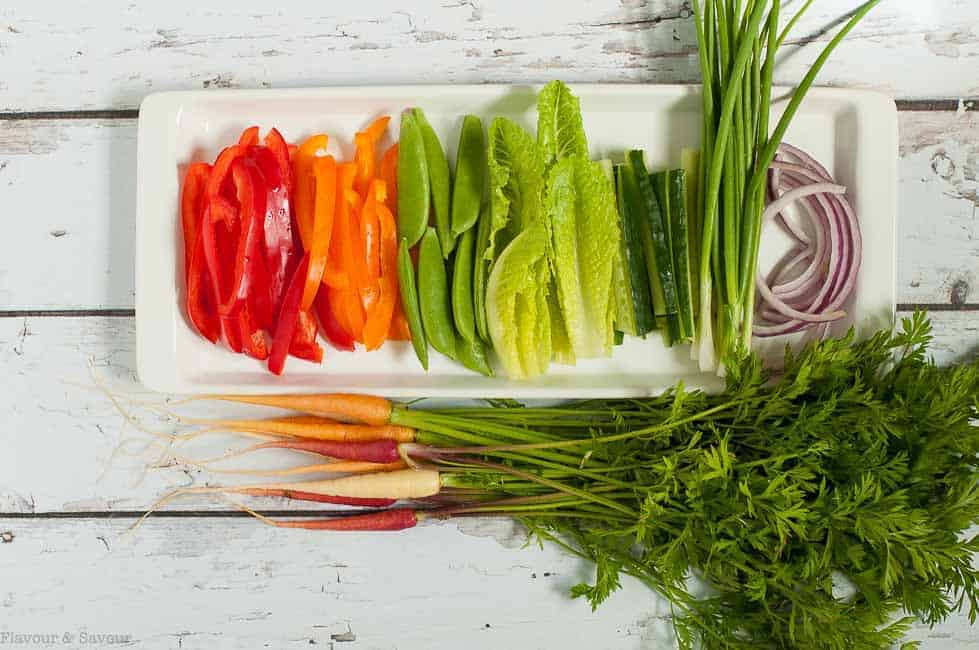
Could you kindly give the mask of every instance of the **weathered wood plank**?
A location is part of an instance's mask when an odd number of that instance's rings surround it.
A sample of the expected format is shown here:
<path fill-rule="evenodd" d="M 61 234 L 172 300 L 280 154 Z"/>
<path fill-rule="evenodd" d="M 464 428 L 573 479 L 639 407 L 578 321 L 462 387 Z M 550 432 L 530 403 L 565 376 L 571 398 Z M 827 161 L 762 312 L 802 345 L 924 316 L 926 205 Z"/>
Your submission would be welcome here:
<path fill-rule="evenodd" d="M 0 111 L 133 108 L 151 91 L 179 88 L 274 87 L 380 83 L 538 81 L 558 76 L 570 81 L 688 82 L 698 78 L 690 3 L 684 0 L 570 3 L 554 0 L 529 4 L 520 0 L 429 3 L 419 7 L 388 0 L 339 5 L 286 2 L 271 7 L 257 0 L 243 0 L 219 11 L 189 0 L 144 4 L 115 0 L 68 11 L 55 4 L 13 0 L 0 9 L 0 61 L 7 72 L 0 82 Z M 971 0 L 943 0 L 939 2 L 882 3 L 844 43 L 821 77 L 821 84 L 875 88 L 899 97 L 970 97 L 979 94 L 971 62 L 979 51 L 979 37 L 974 31 L 979 9 Z M 826 41 L 820 30 L 857 5 L 856 0 L 820 0 L 801 23 L 792 42 Z M 786 83 L 797 81 L 817 52 L 815 46 L 800 49 L 790 43 L 777 77 Z"/>
<path fill-rule="evenodd" d="M 28 121 L 0 121 L 0 200 L 10 218 L 4 223 L 8 236 L 0 239 L 0 253 L 7 262 L 0 269 L 0 309 L 131 309 L 133 305 L 133 270 L 135 187 L 133 176 L 136 152 L 135 121 L 32 120 Z M 979 226 L 976 172 L 979 164 L 979 112 L 945 112 L 905 112 L 900 114 L 901 144 L 897 256 L 899 302 L 939 304 L 979 302 Z M 51 260 L 41 272 L 37 264 L 38 259 Z M 67 260 L 85 260 L 84 264 L 68 264 Z M 53 179 L 58 179 L 58 191 L 52 191 Z"/>
<path fill-rule="evenodd" d="M 134 377 L 135 355 L 133 321 L 128 318 L 26 319 L 0 319 L 0 364 L 8 378 L 6 389 L 0 393 L 0 413 L 4 414 L 4 425 L 0 431 L 0 513 L 142 511 L 172 488 L 214 481 L 228 482 L 230 478 L 179 467 L 167 467 L 143 475 L 142 468 L 159 457 L 160 450 L 150 449 L 140 460 L 114 453 L 121 440 L 129 438 L 144 442 L 149 438 L 124 423 L 102 394 L 93 389 L 89 369 L 90 358 L 99 378 L 117 392 L 137 398 L 160 400 L 159 396 L 140 393 Z M 979 353 L 979 320 L 974 313 L 948 312 L 932 314 L 936 331 L 935 356 L 942 363 L 965 359 L 966 355 Z M 179 452 L 198 459 L 220 455 L 236 443 L 232 438 L 209 439 Z M 254 463 L 287 467 L 309 459 L 265 451 L 259 459 L 230 461 L 225 467 L 250 467 Z M 167 507 L 174 509 L 228 509 L 228 505 L 219 499 L 198 497 L 179 500 Z M 237 411 L 228 405 L 203 405 L 199 411 L 180 410 L 186 414 L 227 416 Z M 144 425 L 158 431 L 171 431 L 166 422 L 143 411 Z M 280 502 L 269 501 L 267 507 L 290 507 Z M 137 452 L 139 446 L 125 448 Z"/>
<path fill-rule="evenodd" d="M 473 535 L 459 535 L 455 524 L 428 525 L 400 534 L 343 535 L 273 530 L 246 519 L 150 519 L 131 536 L 126 534 L 127 521 L 109 520 L 0 519 L 0 532 L 7 543 L 0 544 L 1 595 L 6 631 L 78 636 L 82 633 L 128 635 L 140 648 L 301 647 L 409 648 L 456 649 L 463 638 L 467 648 L 630 648 L 673 647 L 668 604 L 632 579 L 623 578 L 623 589 L 594 614 L 584 601 L 567 598 L 568 587 L 591 576 L 588 567 L 553 548 L 520 548 L 521 536 L 511 536 L 505 545 Z M 963 615 L 935 629 L 917 627 L 912 634 L 927 649 L 955 650 L 972 647 L 975 637 Z"/>

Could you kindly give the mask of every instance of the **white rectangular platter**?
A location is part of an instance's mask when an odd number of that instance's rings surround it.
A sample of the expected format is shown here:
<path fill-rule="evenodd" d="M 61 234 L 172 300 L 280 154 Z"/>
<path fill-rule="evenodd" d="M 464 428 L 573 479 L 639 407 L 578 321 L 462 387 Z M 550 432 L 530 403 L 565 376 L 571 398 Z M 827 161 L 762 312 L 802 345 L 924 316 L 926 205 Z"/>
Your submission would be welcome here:
<path fill-rule="evenodd" d="M 268 90 L 187 91 L 153 94 L 142 103 L 139 116 L 136 281 L 137 352 L 139 379 L 150 389 L 167 392 L 366 392 L 395 397 L 486 397 L 551 398 L 641 396 L 657 393 L 681 380 L 689 387 L 716 389 L 722 384 L 716 376 L 699 371 L 686 346 L 666 348 L 656 333 L 644 340 L 627 337 L 611 358 L 579 361 L 575 367 L 553 364 L 546 376 L 532 382 L 514 382 L 502 377 L 482 377 L 433 351 L 428 373 L 421 369 L 408 343 L 387 342 L 379 351 L 339 352 L 327 346 L 322 366 L 291 358 L 282 377 L 271 376 L 262 363 L 209 344 L 192 330 L 183 311 L 182 250 L 178 213 L 180 182 L 185 165 L 196 160 L 210 161 L 247 126 L 277 127 L 291 143 L 318 131 L 330 134 L 330 153 L 350 160 L 353 134 L 378 115 L 392 115 L 392 137 L 397 138 L 397 117 L 406 107 L 421 106 L 446 147 L 452 165 L 462 116 L 470 112 L 483 118 L 485 127 L 494 116 L 510 116 L 534 134 L 536 127 L 536 86 L 481 85 L 477 86 L 403 86 Z M 838 335 L 854 324 L 862 333 L 892 324 L 895 305 L 894 230 L 897 172 L 897 117 L 894 103 L 884 96 L 864 91 L 813 89 L 785 139 L 814 155 L 847 188 L 861 224 L 864 256 L 854 296 L 846 307 L 848 317 L 832 327 Z M 695 86 L 593 84 L 571 87 L 579 97 L 592 156 L 621 160 L 624 150 L 642 148 L 652 169 L 678 165 L 682 148 L 699 146 L 699 89 Z M 777 229 L 766 229 L 762 268 L 779 254 Z M 778 354 L 787 341 L 777 338 L 765 343 L 764 354 Z"/>

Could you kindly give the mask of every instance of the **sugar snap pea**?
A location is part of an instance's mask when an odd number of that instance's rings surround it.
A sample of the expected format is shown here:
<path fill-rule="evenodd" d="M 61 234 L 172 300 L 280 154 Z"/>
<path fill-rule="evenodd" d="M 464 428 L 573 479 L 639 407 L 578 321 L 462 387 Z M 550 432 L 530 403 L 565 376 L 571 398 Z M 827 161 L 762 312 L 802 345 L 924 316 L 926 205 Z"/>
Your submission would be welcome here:
<path fill-rule="evenodd" d="M 446 270 L 436 230 L 428 226 L 420 243 L 418 270 L 418 289 L 422 323 L 427 337 L 433 348 L 451 358 L 455 358 L 455 332 L 452 321 L 449 290 Z"/>
<path fill-rule="evenodd" d="M 413 111 L 415 120 L 419 128 L 424 146 L 425 157 L 428 171 L 432 205 L 437 233 L 443 257 L 447 259 L 456 244 L 452 233 L 450 219 L 450 198 L 451 186 L 449 166 L 443 147 L 436 133 L 427 120 L 421 109 L 415 107 Z"/>
<path fill-rule="evenodd" d="M 460 336 L 456 341 L 456 349 L 458 361 L 467 368 L 486 376 L 493 376 L 493 371 L 489 363 L 485 344 L 479 338 L 469 342 Z"/>
<path fill-rule="evenodd" d="M 397 262 L 399 285 L 403 309 L 408 323 L 413 348 L 423 368 L 428 371 L 428 345 L 421 317 L 414 267 L 410 255 L 406 238 L 400 240 Z"/>
<path fill-rule="evenodd" d="M 453 273 L 451 291 L 451 304 L 455 326 L 462 339 L 471 344 L 476 341 L 475 316 L 473 300 L 473 257 L 475 229 L 471 228 L 464 232 L 457 245 L 453 265 Z"/>
<path fill-rule="evenodd" d="M 398 205 L 397 222 L 399 238 L 405 240 L 409 248 L 413 246 L 421 239 L 428 222 L 430 207 L 430 185 L 425 146 L 420 126 L 412 111 L 406 111 L 402 114 L 400 130 L 397 166 L 397 197 Z"/>
<path fill-rule="evenodd" d="M 452 190 L 452 234 L 457 237 L 473 227 L 478 219 L 486 178 L 486 148 L 482 123 L 479 117 L 472 115 L 466 115 L 463 120 L 456 157 L 455 173 Z"/>
<path fill-rule="evenodd" d="M 490 342 L 486 312 L 486 284 L 489 274 L 488 263 L 485 259 L 485 253 L 489 243 L 491 223 L 490 208 L 488 203 L 482 209 L 478 220 L 473 269 L 473 300 L 476 326 L 480 338 L 486 343 Z"/>

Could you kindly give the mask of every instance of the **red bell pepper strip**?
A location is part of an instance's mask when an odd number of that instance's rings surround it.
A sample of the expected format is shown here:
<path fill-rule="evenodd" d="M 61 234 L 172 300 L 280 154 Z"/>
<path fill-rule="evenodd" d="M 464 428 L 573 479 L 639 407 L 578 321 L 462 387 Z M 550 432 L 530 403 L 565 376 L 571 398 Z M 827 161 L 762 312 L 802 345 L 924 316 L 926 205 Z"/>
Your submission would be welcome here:
<path fill-rule="evenodd" d="M 380 256 L 380 272 L 378 280 L 379 297 L 368 309 L 364 331 L 364 343 L 368 350 L 378 349 L 388 336 L 395 308 L 399 295 L 397 272 L 397 258 L 398 250 L 397 229 L 394 216 L 383 203 L 386 194 L 383 180 L 375 180 L 371 185 L 369 201 L 374 200 L 376 207 L 376 212 L 380 226 L 379 252 Z"/>
<path fill-rule="evenodd" d="M 272 128 L 264 139 L 265 146 L 272 152 L 276 159 L 280 168 L 280 173 L 282 184 L 288 193 L 292 191 L 292 167 L 290 159 L 289 145 L 286 142 L 281 134 L 276 128 Z"/>
<path fill-rule="evenodd" d="M 219 319 L 221 332 L 229 348 L 235 352 L 242 352 L 242 343 L 240 333 L 240 326 L 235 316 L 222 315 L 217 308 L 223 297 L 230 293 L 230 281 L 234 273 L 233 259 L 230 254 L 222 254 L 235 245 L 237 227 L 230 227 L 230 222 L 226 219 L 224 223 L 228 228 L 218 226 L 211 212 L 210 203 L 205 209 L 201 227 L 201 236 L 206 267 L 210 281 L 211 291 Z"/>
<path fill-rule="evenodd" d="M 181 219 L 183 232 L 184 252 L 185 280 L 191 266 L 192 258 L 197 246 L 198 236 L 205 203 L 207 182 L 211 172 L 211 165 L 201 162 L 197 162 L 190 165 L 185 173 L 181 199 Z"/>
<path fill-rule="evenodd" d="M 323 358 L 323 348 L 316 342 L 317 328 L 316 321 L 311 311 L 299 311 L 298 320 L 289 349 L 289 355 L 316 363 L 321 363 Z"/>
<path fill-rule="evenodd" d="M 310 256 L 308 273 L 301 304 L 301 311 L 308 311 L 311 307 L 322 281 L 329 251 L 333 227 L 334 213 L 336 207 L 337 169 L 335 161 L 331 155 L 314 159 L 313 170 L 315 181 L 314 210 L 314 227 L 311 245 L 307 250 Z"/>
<path fill-rule="evenodd" d="M 269 147 L 255 146 L 249 152 L 249 158 L 255 161 L 261 172 L 265 182 L 265 203 L 260 213 L 263 217 L 264 228 L 263 247 L 266 269 L 268 276 L 268 288 L 271 307 L 270 313 L 277 311 L 285 285 L 294 246 L 291 220 L 289 192 L 286 179 L 291 177 L 291 167 L 286 163 L 284 167 L 275 152 Z M 270 325 L 262 323 L 263 328 Z"/>
<path fill-rule="evenodd" d="M 247 153 L 250 148 L 258 145 L 259 139 L 259 126 L 252 126 L 245 129 L 242 133 L 239 139 L 238 144 L 242 151 L 242 153 Z"/>
<path fill-rule="evenodd" d="M 387 196 L 385 203 L 392 214 L 397 215 L 397 177 L 398 143 L 393 143 L 387 150 L 382 157 L 379 176 L 385 183 L 387 190 Z"/>
<path fill-rule="evenodd" d="M 249 295 L 249 289 L 256 275 L 264 270 L 261 266 L 261 244 L 263 237 L 263 229 L 265 201 L 264 183 L 256 165 L 252 162 L 239 157 L 232 165 L 232 175 L 240 208 L 237 246 L 235 251 L 233 276 L 228 286 L 223 293 L 219 293 L 219 313 L 228 316 L 236 314 Z"/>
<path fill-rule="evenodd" d="M 186 276 L 186 293 L 188 317 L 199 333 L 211 343 L 216 343 L 221 334 L 221 324 L 218 317 L 216 303 L 208 272 L 204 249 L 204 234 L 203 219 L 210 219 L 206 206 L 200 214 L 200 220 L 196 227 L 196 240 L 193 245 L 186 247 L 189 260 Z"/>
<path fill-rule="evenodd" d="M 300 304 L 308 270 L 309 257 L 306 253 L 294 271 L 284 294 L 282 303 L 278 316 L 268 360 L 268 368 L 273 374 L 281 375 L 284 369 L 286 358 L 299 320 Z"/>
<path fill-rule="evenodd" d="M 314 305 L 325 338 L 335 349 L 346 351 L 354 351 L 354 339 L 338 321 L 330 305 L 330 295 L 331 291 L 329 287 L 325 287 L 317 293 Z"/>
<path fill-rule="evenodd" d="M 207 197 L 212 220 L 216 222 L 225 222 L 229 229 L 234 227 L 237 216 L 237 207 L 234 202 L 234 189 L 231 177 L 231 169 L 233 162 L 241 156 L 241 148 L 237 145 L 233 145 L 221 151 L 216 160 L 207 184 Z"/>
<path fill-rule="evenodd" d="M 300 236 L 304 249 L 309 251 L 312 247 L 315 211 L 315 180 L 313 168 L 313 162 L 316 157 L 316 153 L 321 149 L 326 149 L 328 142 L 328 136 L 324 134 L 318 134 L 310 137 L 299 147 L 293 158 L 294 191 L 292 197 L 294 203 L 293 207 Z"/>
<path fill-rule="evenodd" d="M 238 315 L 243 350 L 245 354 L 259 360 L 266 360 L 269 354 L 264 331 L 257 322 L 253 314 L 250 304 L 247 301 Z"/>

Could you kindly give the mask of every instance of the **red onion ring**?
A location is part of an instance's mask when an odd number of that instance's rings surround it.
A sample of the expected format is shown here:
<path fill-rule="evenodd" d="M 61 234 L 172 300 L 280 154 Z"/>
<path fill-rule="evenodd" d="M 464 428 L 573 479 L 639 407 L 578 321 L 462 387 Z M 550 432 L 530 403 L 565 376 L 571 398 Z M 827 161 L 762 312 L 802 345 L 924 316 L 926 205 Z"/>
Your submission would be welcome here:
<path fill-rule="evenodd" d="M 762 225 L 774 220 L 797 244 L 775 265 L 766 278 L 760 271 L 755 279 L 758 296 L 753 334 L 759 337 L 769 337 L 817 328 L 813 333 L 824 337 L 830 323 L 846 316 L 842 307 L 852 295 L 862 260 L 862 237 L 855 212 L 845 196 L 847 189 L 837 184 L 823 165 L 803 151 L 789 144 L 782 144 L 770 169 L 767 192 L 769 204 L 762 216 Z M 788 206 L 798 202 L 802 208 L 801 214 L 811 227 L 807 230 L 782 214 Z"/>

